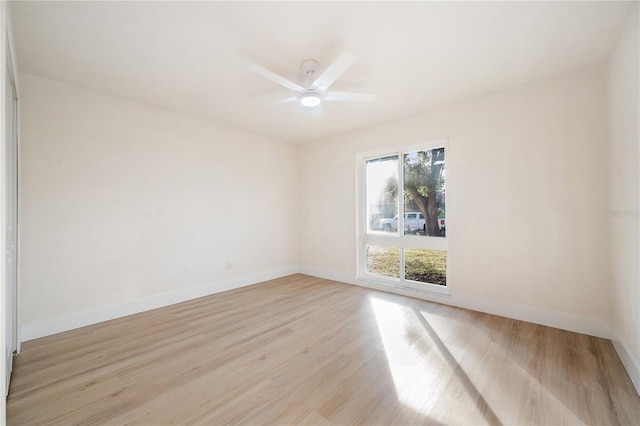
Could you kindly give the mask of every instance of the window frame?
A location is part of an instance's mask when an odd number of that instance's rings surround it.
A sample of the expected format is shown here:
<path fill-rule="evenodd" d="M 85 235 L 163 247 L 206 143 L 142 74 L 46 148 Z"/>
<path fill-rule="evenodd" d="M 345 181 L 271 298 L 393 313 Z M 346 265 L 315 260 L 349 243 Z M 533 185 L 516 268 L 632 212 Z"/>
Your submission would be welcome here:
<path fill-rule="evenodd" d="M 365 283 L 377 284 L 435 295 L 448 297 L 451 293 L 449 243 L 448 239 L 450 230 L 450 197 L 447 197 L 446 211 L 447 231 L 445 237 L 405 235 L 404 230 L 405 215 L 404 206 L 404 154 L 412 152 L 429 150 L 443 147 L 445 151 L 446 171 L 445 184 L 448 192 L 450 192 L 450 175 L 449 146 L 448 139 L 439 139 L 427 142 L 360 153 L 356 155 L 356 212 L 357 272 L 356 279 Z M 396 233 L 368 231 L 366 188 L 366 161 L 380 158 L 398 156 L 398 221 Z M 440 250 L 447 252 L 446 269 L 447 286 L 418 282 L 405 279 L 404 250 L 415 249 Z M 366 268 L 366 249 L 367 245 L 398 247 L 400 254 L 400 278 L 394 278 L 368 272 Z"/>

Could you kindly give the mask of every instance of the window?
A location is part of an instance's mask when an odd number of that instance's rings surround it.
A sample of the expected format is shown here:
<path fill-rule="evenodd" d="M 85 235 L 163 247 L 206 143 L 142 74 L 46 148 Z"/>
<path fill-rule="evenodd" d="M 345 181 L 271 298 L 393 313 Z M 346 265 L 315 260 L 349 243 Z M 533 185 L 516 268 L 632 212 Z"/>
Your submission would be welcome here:
<path fill-rule="evenodd" d="M 444 142 L 439 142 L 397 151 L 358 155 L 358 162 L 358 274 L 360 279 L 441 294 L 448 294 L 447 279 L 446 162 Z"/>

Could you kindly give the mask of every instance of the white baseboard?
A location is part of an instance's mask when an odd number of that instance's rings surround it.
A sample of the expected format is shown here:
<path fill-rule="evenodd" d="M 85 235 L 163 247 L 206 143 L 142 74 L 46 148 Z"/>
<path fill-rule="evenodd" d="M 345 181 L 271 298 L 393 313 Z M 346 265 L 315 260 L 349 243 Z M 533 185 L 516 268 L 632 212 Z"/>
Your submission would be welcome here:
<path fill-rule="evenodd" d="M 90 325 L 142 312 L 186 301 L 233 289 L 242 287 L 290 275 L 299 272 L 297 267 L 287 267 L 279 269 L 220 281 L 186 289 L 179 290 L 102 307 L 88 311 L 74 313 L 37 322 L 23 325 L 21 329 L 21 338 L 23 342 Z"/>
<path fill-rule="evenodd" d="M 522 305 L 517 305 L 501 301 L 497 301 L 485 299 L 479 299 L 475 297 L 458 296 L 454 298 L 456 306 L 532 323 L 579 333 L 607 339 L 611 339 L 611 324 L 606 321 L 569 313 Z"/>
<path fill-rule="evenodd" d="M 611 339 L 613 344 L 635 387 L 637 393 L 640 395 L 640 362 L 633 355 L 615 327 L 612 328 L 613 334 Z"/>
<path fill-rule="evenodd" d="M 357 285 L 357 282 L 354 276 L 344 273 L 331 270 L 313 267 L 300 267 L 298 270 L 299 273 L 329 280 L 352 284 Z"/>
<path fill-rule="evenodd" d="M 392 287 L 356 279 L 356 277 L 344 273 L 318 268 L 300 267 L 299 272 L 305 274 L 379 290 L 413 297 L 500 316 L 594 336 L 603 338 L 611 339 L 611 326 L 609 322 L 579 315 L 522 305 L 511 304 L 506 302 L 452 294 L 448 296 L 420 292 L 409 289 Z"/>
<path fill-rule="evenodd" d="M 604 321 L 577 315 L 526 306 L 509 304 L 504 302 L 460 296 L 443 296 L 387 286 L 359 280 L 349 274 L 320 268 L 306 267 L 289 267 L 226 280 L 107 306 L 89 311 L 79 312 L 21 326 L 22 342 L 90 325 L 162 307 L 185 301 L 298 273 L 373 289 L 422 299 L 487 313 L 604 338 L 611 340 L 636 389 L 640 395 L 640 364 L 610 324 Z"/>

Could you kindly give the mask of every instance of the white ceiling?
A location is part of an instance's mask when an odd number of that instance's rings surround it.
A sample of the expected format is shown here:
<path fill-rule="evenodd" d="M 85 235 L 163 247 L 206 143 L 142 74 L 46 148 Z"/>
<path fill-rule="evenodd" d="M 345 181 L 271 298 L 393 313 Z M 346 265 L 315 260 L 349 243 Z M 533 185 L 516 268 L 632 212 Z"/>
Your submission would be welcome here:
<path fill-rule="evenodd" d="M 284 140 L 300 142 L 314 140 L 516 84 L 606 60 L 630 4 L 621 2 L 221 2 L 91 2 L 13 2 L 12 7 L 18 64 L 20 71 L 222 123 Z M 299 62 L 312 57 L 326 67 L 345 50 L 359 59 L 330 89 L 379 93 L 378 100 L 372 103 L 331 102 L 323 104 L 323 117 L 314 118 L 298 104 L 265 105 L 266 101 L 281 99 L 294 94 L 246 69 L 246 65 L 254 61 L 298 83 Z"/>

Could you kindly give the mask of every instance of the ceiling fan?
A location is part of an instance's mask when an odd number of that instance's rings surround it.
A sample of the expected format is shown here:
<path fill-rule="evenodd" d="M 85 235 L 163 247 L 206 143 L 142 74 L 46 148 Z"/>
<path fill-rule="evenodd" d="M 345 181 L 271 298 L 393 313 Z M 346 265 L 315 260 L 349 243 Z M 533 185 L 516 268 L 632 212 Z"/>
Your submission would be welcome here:
<path fill-rule="evenodd" d="M 323 101 L 343 101 L 370 102 L 376 100 L 377 94 L 331 91 L 327 91 L 332 84 L 355 62 L 356 58 L 351 54 L 344 52 L 328 67 L 319 76 L 319 62 L 313 59 L 308 59 L 302 62 L 300 68 L 304 79 L 302 84 L 295 83 L 255 63 L 247 66 L 248 69 L 298 94 L 275 102 L 276 103 L 285 103 L 298 102 L 303 106 L 309 108 L 318 107 Z"/>

